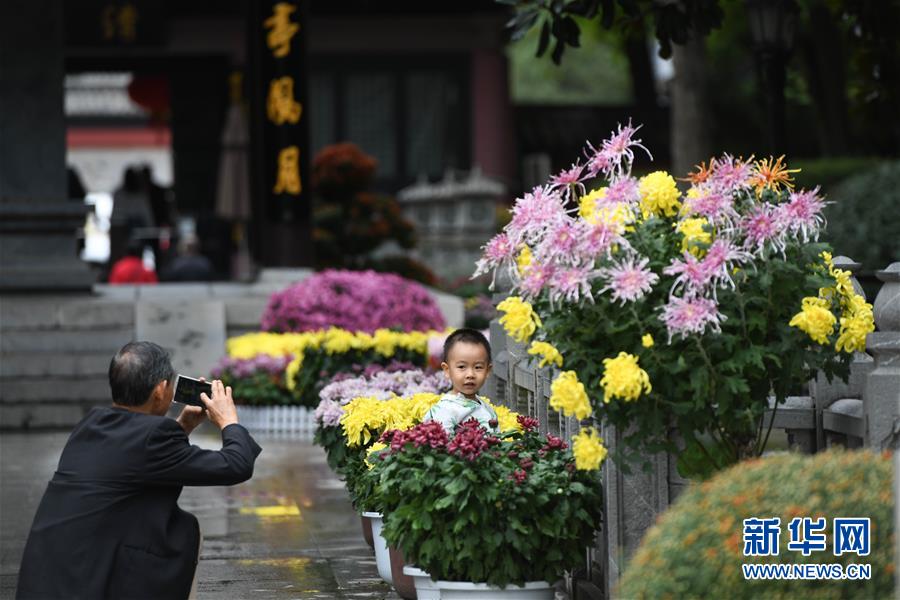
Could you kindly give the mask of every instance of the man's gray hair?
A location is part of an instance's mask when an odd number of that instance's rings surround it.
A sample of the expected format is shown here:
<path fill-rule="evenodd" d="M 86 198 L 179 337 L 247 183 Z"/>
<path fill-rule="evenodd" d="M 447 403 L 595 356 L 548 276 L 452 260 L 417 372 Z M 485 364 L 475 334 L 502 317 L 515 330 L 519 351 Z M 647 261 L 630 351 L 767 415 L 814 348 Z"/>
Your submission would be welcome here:
<path fill-rule="evenodd" d="M 117 404 L 127 406 L 138 406 L 147 402 L 154 388 L 162 381 L 172 381 L 175 375 L 168 352 L 155 343 L 140 341 L 126 344 L 111 360 L 109 368 L 109 380 L 113 401 Z"/>

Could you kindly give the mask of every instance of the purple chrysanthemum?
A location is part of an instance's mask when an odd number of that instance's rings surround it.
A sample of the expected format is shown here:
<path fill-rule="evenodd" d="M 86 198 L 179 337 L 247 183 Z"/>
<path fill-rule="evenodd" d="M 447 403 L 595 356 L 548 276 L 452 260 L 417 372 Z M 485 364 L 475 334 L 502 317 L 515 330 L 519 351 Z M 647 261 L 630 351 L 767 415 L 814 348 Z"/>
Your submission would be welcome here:
<path fill-rule="evenodd" d="M 745 248 L 760 255 L 764 252 L 767 244 L 771 244 L 776 250 L 783 253 L 786 245 L 785 236 L 788 225 L 783 219 L 783 214 L 778 208 L 766 203 L 755 208 L 743 220 L 741 225 L 745 238 Z"/>
<path fill-rule="evenodd" d="M 778 207 L 780 222 L 784 222 L 793 234 L 799 236 L 805 243 L 811 239 L 817 240 L 820 229 L 825 221 L 822 212 L 825 202 L 818 194 L 819 189 L 817 186 L 814 190 L 808 191 L 792 192 L 787 203 L 783 204 Z"/>

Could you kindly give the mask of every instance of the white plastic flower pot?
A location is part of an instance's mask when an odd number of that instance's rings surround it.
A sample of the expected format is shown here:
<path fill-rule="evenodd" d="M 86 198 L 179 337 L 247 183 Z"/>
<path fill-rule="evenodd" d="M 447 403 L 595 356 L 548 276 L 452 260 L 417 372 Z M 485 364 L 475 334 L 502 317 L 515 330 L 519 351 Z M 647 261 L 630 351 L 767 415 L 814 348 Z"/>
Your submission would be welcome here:
<path fill-rule="evenodd" d="M 501 588 L 483 583 L 448 581 L 437 581 L 436 585 L 439 591 L 441 600 L 553 600 L 555 596 L 555 591 L 552 584 L 545 582 L 526 582 L 524 586 L 509 585 Z"/>
<path fill-rule="evenodd" d="M 371 521 L 376 562 L 378 573 L 383 580 L 389 584 L 393 584 L 390 558 L 386 542 L 382 536 L 383 520 L 383 514 L 375 512 L 364 512 L 363 516 L 368 517 Z"/>
<path fill-rule="evenodd" d="M 436 582 L 432 579 L 428 573 L 416 567 L 406 565 L 403 569 L 403 573 L 414 578 L 415 587 L 418 600 L 441 600 L 442 596 Z"/>

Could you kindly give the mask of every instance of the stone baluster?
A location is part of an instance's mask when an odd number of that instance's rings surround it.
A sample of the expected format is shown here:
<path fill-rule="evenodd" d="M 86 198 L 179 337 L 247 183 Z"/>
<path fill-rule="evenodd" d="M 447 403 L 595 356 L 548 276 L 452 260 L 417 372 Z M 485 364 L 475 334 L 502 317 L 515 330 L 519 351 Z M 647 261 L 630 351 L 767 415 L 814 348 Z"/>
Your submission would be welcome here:
<path fill-rule="evenodd" d="M 866 349 L 874 358 L 874 368 L 867 376 L 865 386 L 865 404 L 869 445 L 875 449 L 897 448 L 900 443 L 900 262 L 895 262 L 875 275 L 884 283 L 873 304 L 876 331 L 867 336 Z"/>

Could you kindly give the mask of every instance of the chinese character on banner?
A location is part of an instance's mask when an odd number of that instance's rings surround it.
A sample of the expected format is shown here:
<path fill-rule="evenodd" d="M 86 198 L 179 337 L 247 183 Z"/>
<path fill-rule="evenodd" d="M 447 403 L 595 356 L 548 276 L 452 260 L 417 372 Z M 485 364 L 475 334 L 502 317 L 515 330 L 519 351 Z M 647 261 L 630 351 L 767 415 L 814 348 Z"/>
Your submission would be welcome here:
<path fill-rule="evenodd" d="M 272 192 L 278 194 L 285 193 L 293 195 L 299 195 L 302 189 L 302 185 L 299 170 L 299 150 L 298 146 L 290 146 L 281 150 L 278 157 L 278 167 L 277 180 Z"/>
<path fill-rule="evenodd" d="M 286 122 L 291 123 L 297 123 L 302 113 L 302 106 L 294 99 L 294 79 L 288 75 L 271 81 L 267 101 L 267 108 L 268 118 L 278 126 Z"/>
<path fill-rule="evenodd" d="M 299 25 L 290 21 L 290 15 L 298 9 L 295 5 L 285 2 L 280 2 L 274 5 L 273 14 L 264 21 L 264 27 L 269 30 L 267 37 L 267 45 L 272 50 L 275 57 L 286 57 L 290 52 L 291 39 L 299 31 Z"/>
<path fill-rule="evenodd" d="M 744 547 L 743 552 L 744 556 L 777 556 L 779 552 L 780 528 L 780 518 L 751 518 L 743 520 L 743 535 Z"/>
<path fill-rule="evenodd" d="M 814 551 L 824 551 L 827 545 L 825 532 L 828 523 L 824 517 L 814 520 L 808 517 L 795 517 L 789 524 L 790 539 L 788 543 L 788 549 L 792 551 L 801 551 L 804 556 L 808 556 Z"/>
<path fill-rule="evenodd" d="M 113 4 L 109 4 L 104 7 L 101 14 L 101 27 L 104 40 L 118 39 L 125 42 L 131 43 L 136 41 L 137 37 L 137 31 L 138 11 L 134 4 L 130 3 L 126 3 L 119 8 Z"/>
<path fill-rule="evenodd" d="M 866 556 L 870 554 L 870 518 L 833 518 L 833 526 L 834 542 L 833 555 L 839 556 L 845 553 Z"/>

